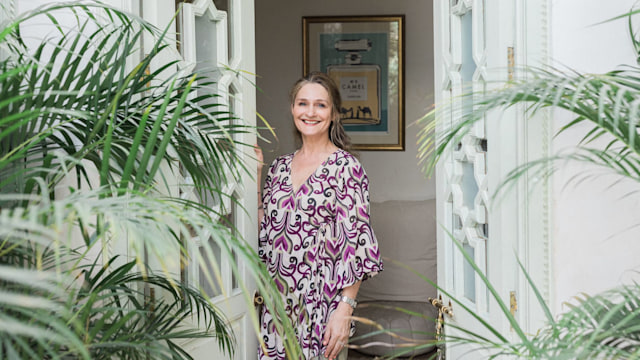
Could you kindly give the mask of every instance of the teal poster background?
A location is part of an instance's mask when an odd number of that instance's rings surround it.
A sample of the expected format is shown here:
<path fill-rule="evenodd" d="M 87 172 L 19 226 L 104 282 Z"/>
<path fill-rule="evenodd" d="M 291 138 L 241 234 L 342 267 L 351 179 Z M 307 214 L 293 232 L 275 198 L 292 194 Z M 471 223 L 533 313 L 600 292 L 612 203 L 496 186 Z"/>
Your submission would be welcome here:
<path fill-rule="evenodd" d="M 336 42 L 340 40 L 353 40 L 368 39 L 372 45 L 370 51 L 360 51 L 359 53 L 362 57 L 361 64 L 375 64 L 380 66 L 381 122 L 376 125 L 344 125 L 345 131 L 356 132 L 388 132 L 388 125 L 388 53 L 389 41 L 387 33 L 342 33 L 338 34 L 328 33 L 321 33 L 319 42 L 320 70 L 326 73 L 328 65 L 338 65 L 346 63 L 345 56 L 350 52 L 346 51 L 339 51 L 335 49 Z"/>

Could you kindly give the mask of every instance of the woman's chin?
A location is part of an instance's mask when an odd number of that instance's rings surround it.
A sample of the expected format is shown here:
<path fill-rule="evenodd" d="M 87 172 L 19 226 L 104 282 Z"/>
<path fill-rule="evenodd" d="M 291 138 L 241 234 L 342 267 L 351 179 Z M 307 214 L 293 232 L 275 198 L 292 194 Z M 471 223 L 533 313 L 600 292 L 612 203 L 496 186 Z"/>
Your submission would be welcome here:
<path fill-rule="evenodd" d="M 324 128 L 323 129 L 322 124 L 311 125 L 301 124 L 303 125 L 298 125 L 297 128 L 300 134 L 304 137 L 314 137 L 327 136 L 328 138 L 328 128 Z"/>

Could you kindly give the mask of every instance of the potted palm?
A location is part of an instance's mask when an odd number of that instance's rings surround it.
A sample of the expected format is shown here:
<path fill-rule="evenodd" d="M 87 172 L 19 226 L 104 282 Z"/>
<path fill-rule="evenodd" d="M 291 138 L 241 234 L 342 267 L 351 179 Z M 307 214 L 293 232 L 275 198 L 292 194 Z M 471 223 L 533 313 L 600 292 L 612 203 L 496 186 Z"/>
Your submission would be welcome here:
<path fill-rule="evenodd" d="M 640 98 L 639 66 L 629 66 L 603 74 L 584 74 L 569 70 L 530 68 L 522 70 L 527 72 L 526 80 L 516 80 L 495 91 L 478 94 L 465 94 L 463 102 L 472 99 L 475 110 L 459 116 L 452 127 L 432 140 L 436 117 L 435 110 L 420 121 L 423 127 L 419 137 L 422 148 L 421 157 L 430 171 L 441 155 L 478 121 L 491 111 L 499 111 L 523 103 L 529 113 L 534 113 L 543 109 L 562 109 L 573 114 L 573 120 L 560 129 L 559 133 L 579 126 L 588 127 L 586 134 L 573 150 L 531 162 L 511 171 L 500 190 L 504 190 L 524 176 L 551 176 L 565 161 L 582 161 L 634 182 L 640 181 L 640 157 L 637 103 Z M 472 343 L 490 350 L 496 357 L 503 355 L 529 359 L 630 359 L 640 357 L 640 328 L 637 323 L 640 318 L 640 288 L 637 284 L 620 286 L 600 294 L 579 296 L 568 311 L 555 318 L 523 267 L 521 266 L 546 316 L 546 326 L 536 334 L 526 334 L 499 295 L 460 244 L 453 240 L 482 280 L 515 331 L 510 335 L 505 335 L 478 316 L 472 313 L 494 336 L 491 340 L 467 331 L 465 337 L 441 339 L 446 344 Z M 638 51 L 640 42 L 631 31 L 633 47 Z M 464 304 L 458 301 L 459 309 L 464 309 Z M 623 15 L 630 17 L 638 12 Z M 604 145 L 598 140 L 606 139 Z M 424 279 L 436 286 L 430 279 Z"/>
<path fill-rule="evenodd" d="M 226 178 L 249 176 L 238 155 L 242 145 L 234 141 L 234 133 L 255 133 L 255 127 L 242 124 L 218 99 L 217 93 L 198 91 L 210 85 L 203 76 L 183 70 L 179 63 L 163 61 L 160 55 L 167 46 L 167 30 L 157 29 L 140 19 L 100 3 L 49 4 L 3 22 L 0 33 L 0 300 L 0 358 L 74 359 L 79 358 L 166 359 L 191 358 L 181 345 L 184 338 L 215 337 L 230 356 L 234 348 L 233 334 L 222 314 L 198 288 L 182 283 L 173 269 L 180 268 L 175 259 L 190 257 L 182 241 L 187 234 L 206 234 L 230 257 L 246 262 L 267 302 L 276 309 L 283 309 L 271 292 L 275 289 L 251 247 L 215 215 L 216 209 L 178 197 L 165 180 L 179 171 L 191 180 L 191 186 L 202 196 L 223 197 Z M 21 37 L 30 21 L 47 22 L 56 33 L 34 44 Z M 155 42 L 152 51 L 138 60 L 136 51 L 144 35 L 151 35 Z M 127 257 L 113 250 L 126 239 Z M 162 271 L 154 272 L 146 265 L 150 261 L 160 262 Z M 149 72 L 151 62 L 161 63 Z M 65 23 L 70 17 L 75 23 Z"/>

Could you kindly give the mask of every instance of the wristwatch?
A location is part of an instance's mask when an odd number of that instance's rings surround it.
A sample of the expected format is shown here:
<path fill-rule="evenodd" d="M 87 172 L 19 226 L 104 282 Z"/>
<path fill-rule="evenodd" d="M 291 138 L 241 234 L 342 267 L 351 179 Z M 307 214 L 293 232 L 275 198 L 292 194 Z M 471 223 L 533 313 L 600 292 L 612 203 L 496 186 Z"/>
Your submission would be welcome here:
<path fill-rule="evenodd" d="M 341 301 L 346 303 L 352 307 L 355 311 L 356 305 L 357 307 L 357 302 L 356 300 L 346 296 L 342 296 L 341 299 Z"/>

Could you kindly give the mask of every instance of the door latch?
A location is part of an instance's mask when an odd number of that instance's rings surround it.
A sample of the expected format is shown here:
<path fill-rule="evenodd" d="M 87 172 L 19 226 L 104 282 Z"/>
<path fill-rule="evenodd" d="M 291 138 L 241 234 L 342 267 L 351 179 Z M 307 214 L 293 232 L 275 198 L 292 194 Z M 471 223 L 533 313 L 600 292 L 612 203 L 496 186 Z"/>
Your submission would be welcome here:
<path fill-rule="evenodd" d="M 444 330 L 444 316 L 445 314 L 451 318 L 453 318 L 453 313 L 451 300 L 449 300 L 448 306 L 445 306 L 442 300 L 442 296 L 440 294 L 437 299 L 429 297 L 428 300 L 432 305 L 438 309 L 438 316 L 436 324 L 436 338 L 438 341 L 441 340 L 441 336 Z"/>
<path fill-rule="evenodd" d="M 509 300 L 510 308 L 510 312 L 513 317 L 515 317 L 515 314 L 518 310 L 518 305 L 517 301 L 516 292 L 515 291 L 511 291 L 510 293 Z M 512 332 L 513 330 L 513 326 L 511 326 L 510 328 Z"/>
<path fill-rule="evenodd" d="M 514 79 L 515 60 L 514 47 L 508 47 L 507 50 L 507 58 L 508 76 L 508 80 L 511 81 Z"/>

